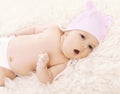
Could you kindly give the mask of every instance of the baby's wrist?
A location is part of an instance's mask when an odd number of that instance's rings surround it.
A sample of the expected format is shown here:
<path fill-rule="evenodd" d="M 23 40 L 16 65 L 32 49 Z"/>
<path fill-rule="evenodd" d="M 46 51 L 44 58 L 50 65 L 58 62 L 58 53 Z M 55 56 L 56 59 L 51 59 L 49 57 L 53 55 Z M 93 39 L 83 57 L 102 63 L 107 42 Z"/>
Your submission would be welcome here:
<path fill-rule="evenodd" d="M 17 36 L 17 34 L 15 33 L 10 33 L 12 34 L 8 34 L 8 36 Z"/>

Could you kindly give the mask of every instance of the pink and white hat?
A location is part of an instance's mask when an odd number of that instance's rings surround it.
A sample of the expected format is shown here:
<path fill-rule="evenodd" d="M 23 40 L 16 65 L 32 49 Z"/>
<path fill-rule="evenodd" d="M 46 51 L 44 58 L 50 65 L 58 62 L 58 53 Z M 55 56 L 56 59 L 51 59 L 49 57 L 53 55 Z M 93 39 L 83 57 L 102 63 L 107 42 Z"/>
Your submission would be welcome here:
<path fill-rule="evenodd" d="M 98 40 L 100 42 L 101 42 L 106 34 L 106 33 L 112 22 L 112 17 L 110 16 L 108 16 L 103 13 L 102 13 L 96 8 L 91 0 L 87 0 L 86 9 L 86 10 L 74 19 L 72 21 L 66 28 L 66 30 L 82 30 L 90 33 L 95 36 Z"/>

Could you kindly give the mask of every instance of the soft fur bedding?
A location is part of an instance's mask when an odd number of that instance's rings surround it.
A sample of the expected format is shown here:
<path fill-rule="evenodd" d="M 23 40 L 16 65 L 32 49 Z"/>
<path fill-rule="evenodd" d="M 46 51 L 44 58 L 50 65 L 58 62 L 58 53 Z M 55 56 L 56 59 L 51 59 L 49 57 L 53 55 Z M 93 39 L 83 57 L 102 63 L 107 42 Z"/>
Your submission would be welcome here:
<path fill-rule="evenodd" d="M 100 10 L 113 17 L 113 23 L 110 29 L 103 42 L 87 57 L 78 61 L 73 61 L 73 64 L 67 67 L 62 76 L 61 76 L 51 84 L 49 85 L 43 85 L 43 84 L 39 82 L 34 73 L 33 74 L 32 76 L 18 77 L 12 81 L 10 79 L 6 79 L 6 86 L 4 87 L 0 87 L 0 94 L 120 94 L 120 40 L 120 8 L 119 3 L 120 5 L 120 0 L 93 0 L 93 2 L 97 5 Z M 0 34 L 3 34 L 16 31 L 25 27 L 41 24 L 53 23 L 57 23 L 64 27 L 71 21 L 73 17 L 74 17 L 81 12 L 82 12 L 85 7 L 85 0 L 0 0 Z"/>

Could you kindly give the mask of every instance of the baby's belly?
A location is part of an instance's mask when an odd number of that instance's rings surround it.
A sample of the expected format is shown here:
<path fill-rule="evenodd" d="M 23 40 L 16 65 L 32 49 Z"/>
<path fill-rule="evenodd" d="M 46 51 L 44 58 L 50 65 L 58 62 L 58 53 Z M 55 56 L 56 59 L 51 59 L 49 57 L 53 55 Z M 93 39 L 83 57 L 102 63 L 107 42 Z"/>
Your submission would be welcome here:
<path fill-rule="evenodd" d="M 28 37 L 26 38 L 22 37 L 24 38 L 18 38 L 11 40 L 10 44 L 9 42 L 8 51 L 8 62 L 12 71 L 19 75 L 24 75 L 28 74 L 32 71 L 35 70 L 36 66 L 36 65 L 38 58 L 39 53 L 42 53 L 39 47 L 36 39 L 32 39 L 31 36 L 29 39 Z"/>
<path fill-rule="evenodd" d="M 35 68 L 36 62 L 34 61 L 32 61 L 32 59 L 27 60 L 23 59 L 25 60 L 13 57 L 8 57 L 9 60 L 8 61 L 10 67 L 13 72 L 18 75 L 26 75 L 33 71 Z"/>

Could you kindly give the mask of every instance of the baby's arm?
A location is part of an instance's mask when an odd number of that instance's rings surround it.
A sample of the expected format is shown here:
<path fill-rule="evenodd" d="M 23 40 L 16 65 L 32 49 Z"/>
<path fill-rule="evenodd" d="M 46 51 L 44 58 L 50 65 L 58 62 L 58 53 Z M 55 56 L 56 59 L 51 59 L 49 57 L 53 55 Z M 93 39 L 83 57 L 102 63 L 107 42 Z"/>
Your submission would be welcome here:
<path fill-rule="evenodd" d="M 66 64 L 61 64 L 48 68 L 47 69 L 47 64 L 49 60 L 49 58 L 47 54 L 42 54 L 39 58 L 37 65 L 36 72 L 38 78 L 41 82 L 47 84 L 45 83 L 51 82 L 52 82 L 52 81 L 57 75 L 58 74 L 62 71 L 63 71 L 66 66 Z"/>
<path fill-rule="evenodd" d="M 25 30 L 20 30 L 12 33 L 8 35 L 13 35 L 18 36 L 23 35 L 27 35 L 39 33 L 45 30 L 50 27 L 56 25 L 54 24 L 49 24 L 47 25 L 43 25 L 39 26 L 41 25 L 37 26 L 28 28 L 23 29 Z"/>
<path fill-rule="evenodd" d="M 30 34 L 35 34 L 35 33 L 38 33 L 42 31 L 46 28 L 46 26 L 39 26 L 39 28 L 38 27 L 30 27 L 30 28 L 25 28 L 25 29 L 17 31 L 10 34 L 10 35 L 20 36 L 20 35 L 30 35 Z M 38 30 L 39 29 L 39 30 Z"/>

